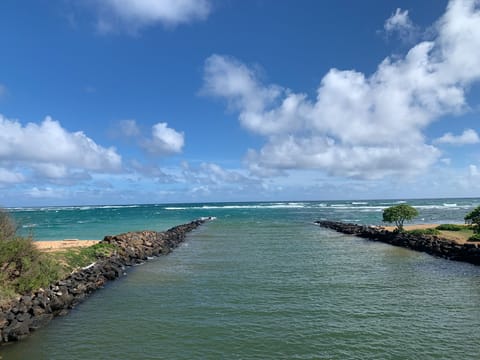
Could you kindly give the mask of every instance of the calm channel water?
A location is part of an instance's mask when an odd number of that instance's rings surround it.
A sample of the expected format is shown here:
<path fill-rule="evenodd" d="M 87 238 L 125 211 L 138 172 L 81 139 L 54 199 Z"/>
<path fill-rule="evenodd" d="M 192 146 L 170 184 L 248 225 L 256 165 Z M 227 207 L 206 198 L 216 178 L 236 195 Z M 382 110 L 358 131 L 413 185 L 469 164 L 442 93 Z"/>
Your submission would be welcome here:
<path fill-rule="evenodd" d="M 66 316 L 55 320 L 22 342 L 0 348 L 2 359 L 336 359 L 479 359 L 480 352 L 480 267 L 436 258 L 404 249 L 343 235 L 313 226 L 312 222 L 321 218 L 355 221 L 365 223 L 380 223 L 382 207 L 389 206 L 388 201 L 359 202 L 215 204 L 121 207 L 14 209 L 14 214 L 27 231 L 34 230 L 34 235 L 39 239 L 100 238 L 105 234 L 145 228 L 161 230 L 203 216 L 216 216 L 217 220 L 210 222 L 189 234 L 185 243 L 168 256 L 158 258 L 131 269 L 126 276 L 100 290 Z M 461 222 L 464 214 L 480 203 L 478 199 L 410 200 L 420 211 L 418 222 Z"/>

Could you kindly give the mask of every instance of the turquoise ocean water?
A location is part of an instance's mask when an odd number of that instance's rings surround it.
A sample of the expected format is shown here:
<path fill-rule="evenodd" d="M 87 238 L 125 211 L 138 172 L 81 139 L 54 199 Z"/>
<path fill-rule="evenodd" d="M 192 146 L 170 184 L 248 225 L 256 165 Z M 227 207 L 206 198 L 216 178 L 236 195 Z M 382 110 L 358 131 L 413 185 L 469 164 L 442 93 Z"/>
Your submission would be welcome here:
<path fill-rule="evenodd" d="M 381 209 L 403 201 L 389 200 L 352 201 L 190 204 L 33 208 L 11 210 L 25 234 L 32 233 L 36 239 L 101 239 L 104 235 L 137 230 L 162 230 L 206 215 L 217 218 L 189 234 L 185 243 L 169 256 L 157 258 L 133 269 L 125 276 L 96 293 L 65 317 L 57 319 L 24 341 L 0 349 L 3 359 L 476 359 L 480 356 L 480 267 L 432 257 L 428 255 L 344 235 L 314 226 L 313 220 L 330 219 L 369 224 L 381 224 Z M 464 215 L 480 203 L 480 199 L 429 199 L 407 201 L 419 209 L 418 223 L 462 222 Z"/>

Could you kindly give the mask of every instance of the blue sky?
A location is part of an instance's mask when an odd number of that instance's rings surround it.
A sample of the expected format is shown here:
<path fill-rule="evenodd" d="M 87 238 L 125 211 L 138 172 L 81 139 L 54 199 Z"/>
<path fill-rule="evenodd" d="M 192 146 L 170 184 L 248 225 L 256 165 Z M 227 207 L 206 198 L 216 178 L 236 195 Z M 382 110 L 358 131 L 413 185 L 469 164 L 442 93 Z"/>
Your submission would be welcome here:
<path fill-rule="evenodd" d="M 479 0 L 425 1 L 372 1 L 180 0 L 85 0 L 24 1 L 4 0 L 0 4 L 0 202 L 4 206 L 275 200 L 307 200 L 479 196 L 480 184 L 480 113 L 480 4 Z"/>

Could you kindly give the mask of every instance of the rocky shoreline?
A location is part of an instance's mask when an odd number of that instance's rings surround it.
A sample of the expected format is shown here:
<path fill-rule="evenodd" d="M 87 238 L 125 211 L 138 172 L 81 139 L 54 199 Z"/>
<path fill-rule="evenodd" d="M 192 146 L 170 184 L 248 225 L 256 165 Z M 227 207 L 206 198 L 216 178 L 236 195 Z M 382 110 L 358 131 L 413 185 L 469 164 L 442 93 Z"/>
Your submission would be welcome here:
<path fill-rule="evenodd" d="M 328 228 L 342 233 L 356 236 L 374 241 L 378 241 L 393 245 L 427 253 L 439 257 L 445 258 L 451 260 L 467 262 L 476 265 L 480 265 L 480 247 L 474 243 L 459 244 L 453 241 L 434 235 L 418 235 L 405 232 L 398 232 L 388 231 L 380 227 L 362 225 L 332 221 L 317 221 L 314 223 L 324 228 Z"/>
<path fill-rule="evenodd" d="M 123 275 L 127 267 L 143 262 L 152 257 L 168 254 L 184 240 L 187 233 L 197 228 L 208 220 L 203 218 L 183 225 L 174 227 L 164 232 L 148 231 L 132 232 L 111 236 L 106 236 L 102 241 L 116 246 L 117 250 L 113 256 L 98 261 L 80 270 L 73 273 L 66 278 L 51 285 L 45 289 L 40 289 L 30 294 L 26 294 L 4 306 L 0 308 L 0 344 L 21 340 L 31 332 L 45 325 L 55 317 L 66 313 L 90 294 L 96 290 L 103 287 L 105 283 Z"/>

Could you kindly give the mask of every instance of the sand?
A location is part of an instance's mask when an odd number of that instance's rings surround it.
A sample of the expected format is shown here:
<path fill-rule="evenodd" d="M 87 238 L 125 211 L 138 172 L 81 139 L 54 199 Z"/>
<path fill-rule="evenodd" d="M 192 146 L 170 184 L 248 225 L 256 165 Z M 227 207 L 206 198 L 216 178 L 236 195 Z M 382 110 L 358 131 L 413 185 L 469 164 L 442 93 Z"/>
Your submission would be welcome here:
<path fill-rule="evenodd" d="M 101 240 L 89 240 L 67 239 L 62 240 L 48 241 L 34 241 L 35 246 L 42 251 L 49 252 L 53 251 L 57 251 L 69 248 L 88 247 L 96 244 Z"/>

